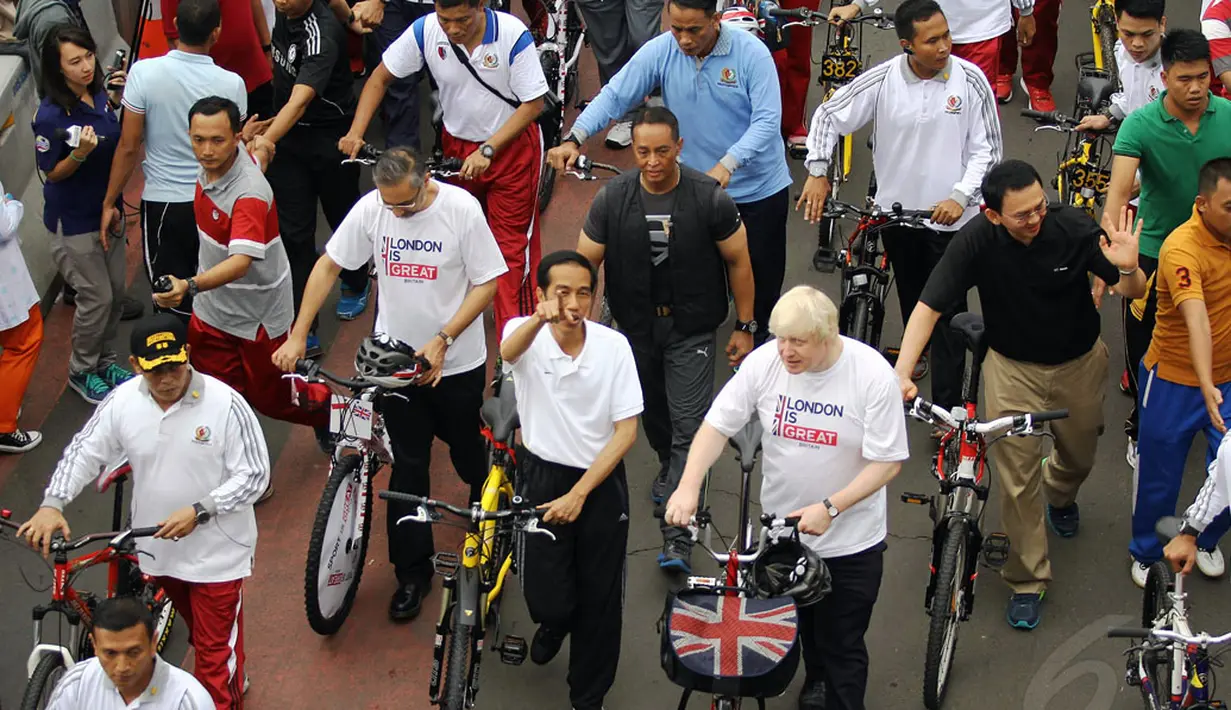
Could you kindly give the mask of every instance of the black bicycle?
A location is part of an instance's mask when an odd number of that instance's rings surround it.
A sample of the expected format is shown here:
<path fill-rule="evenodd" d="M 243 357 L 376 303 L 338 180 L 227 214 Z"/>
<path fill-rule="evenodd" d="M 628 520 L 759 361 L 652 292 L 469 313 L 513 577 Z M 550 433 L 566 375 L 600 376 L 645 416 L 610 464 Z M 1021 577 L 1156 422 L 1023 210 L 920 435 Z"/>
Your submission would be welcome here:
<path fill-rule="evenodd" d="M 585 27 L 579 11 L 574 7 L 573 0 L 537 0 L 546 14 L 546 30 L 540 37 L 535 29 L 535 41 L 543 72 L 548 82 L 549 91 L 544 97 L 544 108 L 538 120 L 544 152 L 559 145 L 564 136 L 566 113 L 570 105 L 580 107 L 578 76 L 581 50 L 585 40 Z M 553 196 L 556 171 L 544 158 L 538 193 L 538 206 L 540 213 L 546 209 Z"/>
<path fill-rule="evenodd" d="M 924 227 L 932 213 L 928 210 L 904 210 L 900 203 L 894 203 L 887 212 L 869 200 L 870 206 L 866 208 L 832 200 L 827 201 L 824 216 L 835 222 L 839 219 L 850 219 L 856 222 L 855 229 L 840 251 L 838 260 L 842 265 L 841 296 L 839 306 L 839 325 L 841 334 L 861 341 L 879 350 L 885 311 L 885 301 L 892 281 L 888 257 L 880 242 L 879 235 L 882 230 L 894 226 Z M 842 232 L 836 229 L 839 244 Z"/>

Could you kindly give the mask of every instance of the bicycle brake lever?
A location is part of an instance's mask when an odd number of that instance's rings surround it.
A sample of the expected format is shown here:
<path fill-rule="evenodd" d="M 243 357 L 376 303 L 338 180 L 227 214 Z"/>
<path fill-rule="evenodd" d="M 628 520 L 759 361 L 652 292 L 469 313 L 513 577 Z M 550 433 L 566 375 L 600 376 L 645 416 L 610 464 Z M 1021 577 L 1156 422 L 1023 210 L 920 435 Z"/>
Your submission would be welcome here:
<path fill-rule="evenodd" d="M 1050 125 L 1042 125 L 1044 126 L 1039 126 L 1033 129 L 1034 132 L 1047 131 L 1053 131 L 1059 133 L 1064 133 L 1066 130 L 1058 126 Z"/>
<path fill-rule="evenodd" d="M 544 528 L 539 527 L 539 518 L 532 518 L 524 525 L 523 532 L 530 534 L 541 534 L 547 536 L 553 541 L 557 539 L 555 534 L 551 531 Z"/>
<path fill-rule="evenodd" d="M 573 176 L 582 181 L 590 181 L 598 179 L 591 174 L 584 173 L 573 170 L 567 170 L 565 174 Z"/>
<path fill-rule="evenodd" d="M 427 523 L 431 521 L 427 510 L 425 506 L 419 505 L 417 508 L 415 513 L 403 516 L 397 520 L 396 525 L 400 525 L 405 522 Z"/>

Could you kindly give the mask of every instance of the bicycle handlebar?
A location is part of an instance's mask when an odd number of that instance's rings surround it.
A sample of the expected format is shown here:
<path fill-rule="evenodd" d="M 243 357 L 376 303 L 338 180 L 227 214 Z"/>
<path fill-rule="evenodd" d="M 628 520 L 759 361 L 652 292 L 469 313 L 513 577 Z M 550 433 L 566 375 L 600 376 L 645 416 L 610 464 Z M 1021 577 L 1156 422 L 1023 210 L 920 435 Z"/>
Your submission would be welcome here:
<path fill-rule="evenodd" d="M 823 216 L 832 218 L 836 217 L 869 218 L 883 220 L 887 223 L 916 224 L 921 221 L 930 219 L 932 215 L 932 210 L 905 210 L 899 202 L 892 203 L 888 211 L 876 204 L 870 209 L 860 207 L 828 198 Z"/>
<path fill-rule="evenodd" d="M 58 532 L 53 533 L 49 546 L 51 551 L 72 551 L 101 540 L 109 540 L 108 547 L 118 547 L 128 540 L 154 536 L 162 527 L 156 525 L 125 530 L 104 532 L 88 534 L 68 541 Z M 6 517 L 0 517 L 0 526 L 18 530 L 21 526 Z"/>
<path fill-rule="evenodd" d="M 479 503 L 474 503 L 468 508 L 461 508 L 442 501 L 394 491 L 385 490 L 378 492 L 378 497 L 384 500 L 407 503 L 417 506 L 416 513 L 400 517 L 395 524 L 406 522 L 431 523 L 439 521 L 441 517 L 437 511 L 443 510 L 476 523 L 512 518 L 515 524 L 520 524 L 523 532 L 530 534 L 542 534 L 555 541 L 556 535 L 549 530 L 539 527 L 540 519 L 546 511 L 530 506 L 523 505 L 520 496 L 514 497 L 513 508 L 491 511 L 483 510 Z"/>
<path fill-rule="evenodd" d="M 455 157 L 450 157 L 437 160 L 428 158 L 424 164 L 424 171 L 434 176 L 453 177 L 460 173 L 464 161 Z M 366 165 L 373 165 L 383 155 L 383 151 L 366 142 L 359 148 L 354 158 L 346 157 L 341 163 L 358 163 Z"/>
<path fill-rule="evenodd" d="M 1055 111 L 1043 112 L 1030 109 L 1021 109 L 1021 115 L 1035 120 L 1042 124 L 1035 131 L 1049 129 L 1064 132 L 1074 132 L 1080 120 Z M 1101 134 L 1115 132 L 1110 128 L 1103 130 L 1086 129 L 1081 133 Z"/>
<path fill-rule="evenodd" d="M 933 425 L 938 423 L 955 430 L 966 427 L 972 429 L 976 434 L 985 435 L 996 433 L 1006 429 L 1011 429 L 1010 435 L 1028 435 L 1033 433 L 1035 424 L 1068 417 L 1070 412 L 1066 409 L 1024 414 L 1009 415 L 985 422 L 976 421 L 972 424 L 964 419 L 960 420 L 956 418 L 947 410 L 918 396 L 909 406 L 908 415 Z"/>
<path fill-rule="evenodd" d="M 736 553 L 736 559 L 739 564 L 748 564 L 756 561 L 764 552 L 771 534 L 785 530 L 796 529 L 800 517 L 777 518 L 772 514 L 766 513 L 760 517 L 762 525 L 757 544 L 753 551 L 745 553 Z M 691 520 L 687 528 L 693 542 L 699 545 L 719 564 L 726 565 L 730 560 L 732 552 L 716 552 L 698 538 L 700 530 L 708 526 L 711 518 L 707 510 L 698 512 Z"/>
<path fill-rule="evenodd" d="M 343 378 L 333 374 L 321 368 L 319 364 L 312 360 L 304 359 L 296 359 L 295 367 L 296 372 L 310 378 L 319 376 L 329 381 L 342 386 L 357 390 L 375 386 L 360 378 L 352 379 Z"/>
<path fill-rule="evenodd" d="M 1106 637 L 1111 638 L 1139 638 L 1168 641 L 1197 645 L 1204 648 L 1213 645 L 1219 645 L 1231 642 L 1231 633 L 1215 636 L 1204 632 L 1194 635 L 1189 635 L 1167 630 L 1124 627 L 1114 627 L 1107 630 Z"/>
<path fill-rule="evenodd" d="M 789 24 L 802 24 L 817 25 L 829 23 L 828 14 L 806 8 L 787 9 L 779 7 L 766 9 L 766 14 L 771 17 L 799 20 L 801 22 Z M 869 22 L 879 29 L 893 29 L 894 25 L 892 19 L 885 17 L 882 10 L 878 8 L 871 13 L 859 15 L 848 20 L 842 20 L 842 24 L 857 24 Z"/>
<path fill-rule="evenodd" d="M 583 181 L 589 181 L 599 179 L 592 174 L 594 169 L 600 169 L 619 176 L 622 172 L 618 167 L 608 164 L 596 162 L 592 160 L 586 155 L 579 155 L 575 161 L 572 169 L 566 170 L 565 173 Z"/>

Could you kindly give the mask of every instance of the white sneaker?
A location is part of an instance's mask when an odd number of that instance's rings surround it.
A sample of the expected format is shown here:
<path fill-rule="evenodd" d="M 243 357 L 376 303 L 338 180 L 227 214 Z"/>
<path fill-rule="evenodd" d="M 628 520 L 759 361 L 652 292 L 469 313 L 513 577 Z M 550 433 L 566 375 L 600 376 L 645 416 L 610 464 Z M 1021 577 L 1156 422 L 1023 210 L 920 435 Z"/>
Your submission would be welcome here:
<path fill-rule="evenodd" d="M 629 147 L 632 141 L 632 121 L 625 120 L 621 120 L 616 122 L 608 132 L 605 139 L 606 147 L 613 149 L 621 149 Z"/>
<path fill-rule="evenodd" d="M 1217 578 L 1222 576 L 1225 571 L 1225 560 L 1220 549 L 1217 545 L 1212 550 L 1198 549 L 1196 557 L 1197 566 L 1201 573 L 1208 578 Z"/>
<path fill-rule="evenodd" d="M 1147 581 L 1149 566 L 1142 563 L 1134 559 L 1131 564 L 1131 576 L 1134 583 L 1139 588 L 1144 589 Z"/>
<path fill-rule="evenodd" d="M 1136 470 L 1138 465 L 1138 448 L 1136 442 L 1129 438 L 1127 445 L 1126 454 L 1126 462 L 1131 469 Z"/>

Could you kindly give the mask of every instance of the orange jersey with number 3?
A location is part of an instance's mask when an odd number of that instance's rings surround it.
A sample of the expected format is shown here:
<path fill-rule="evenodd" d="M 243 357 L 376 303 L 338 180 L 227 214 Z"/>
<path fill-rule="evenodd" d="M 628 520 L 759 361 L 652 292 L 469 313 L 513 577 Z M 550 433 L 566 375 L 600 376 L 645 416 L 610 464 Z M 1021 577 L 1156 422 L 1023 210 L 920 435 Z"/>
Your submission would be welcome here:
<path fill-rule="evenodd" d="M 1192 217 L 1173 231 L 1165 240 L 1160 251 L 1155 283 L 1158 293 L 1157 317 L 1152 340 L 1144 360 L 1147 370 L 1157 364 L 1159 376 L 1172 383 L 1197 387 L 1199 383 L 1192 361 L 1188 327 L 1178 305 L 1193 298 L 1204 301 L 1208 314 L 1212 344 L 1212 376 L 1215 384 L 1231 382 L 1231 248 L 1217 239 L 1205 226 L 1194 206 Z"/>

